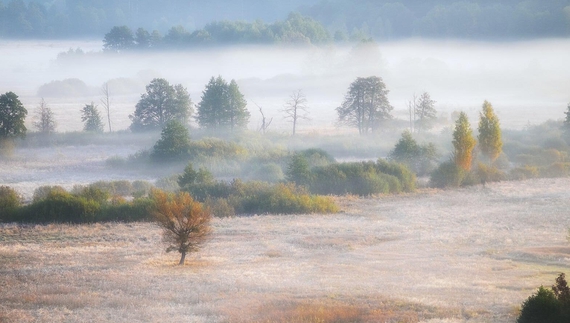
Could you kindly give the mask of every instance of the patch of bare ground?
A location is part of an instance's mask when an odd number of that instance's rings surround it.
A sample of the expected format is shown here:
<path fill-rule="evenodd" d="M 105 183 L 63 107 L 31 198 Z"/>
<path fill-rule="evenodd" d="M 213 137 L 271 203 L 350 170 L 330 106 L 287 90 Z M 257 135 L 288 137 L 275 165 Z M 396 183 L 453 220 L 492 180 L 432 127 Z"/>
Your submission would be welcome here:
<path fill-rule="evenodd" d="M 159 228 L 151 223 L 35 226 L 0 225 L 0 322 L 233 322 L 422 322 L 437 323 L 514 322 L 519 305 L 540 285 L 550 286 L 559 272 L 568 272 L 570 265 L 570 248 L 566 239 L 570 218 L 570 178 L 499 183 L 450 191 L 422 190 L 415 194 L 340 199 L 344 212 L 339 214 L 282 216 L 276 215 L 226 218 L 213 220 L 213 236 L 201 251 L 188 257 L 186 266 L 176 266 L 178 255 L 165 253 Z"/>

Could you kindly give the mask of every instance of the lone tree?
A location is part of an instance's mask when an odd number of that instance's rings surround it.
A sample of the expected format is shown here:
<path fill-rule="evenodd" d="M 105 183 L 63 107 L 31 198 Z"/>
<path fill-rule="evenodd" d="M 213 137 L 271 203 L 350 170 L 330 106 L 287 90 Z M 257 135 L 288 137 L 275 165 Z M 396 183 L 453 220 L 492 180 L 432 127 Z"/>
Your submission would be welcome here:
<path fill-rule="evenodd" d="M 193 111 L 190 97 L 186 89 L 181 85 L 171 86 L 167 80 L 159 78 L 154 78 L 146 88 L 146 93 L 142 95 L 136 106 L 134 114 L 129 116 L 132 122 L 130 127 L 132 131 L 138 132 L 142 131 L 162 129 L 170 120 L 176 120 L 184 124 L 187 123 Z"/>
<path fill-rule="evenodd" d="M 387 97 L 388 91 L 383 81 L 380 77 L 373 76 L 365 78 L 358 78 L 351 84 L 343 102 L 341 106 L 336 109 L 341 123 L 357 127 L 360 135 L 362 135 L 374 132 L 380 127 L 381 123 L 392 118 L 391 112 L 393 108 L 390 104 Z"/>
<path fill-rule="evenodd" d="M 24 123 L 26 116 L 28 112 L 20 101 L 15 93 L 11 92 L 7 92 L 7 93 L 0 95 L 0 140 L 10 139 L 18 137 L 24 138 L 27 130 Z"/>
<path fill-rule="evenodd" d="M 200 126 L 204 128 L 228 128 L 233 130 L 235 128 L 246 128 L 249 121 L 250 114 L 246 107 L 247 103 L 239 89 L 235 80 L 231 80 L 229 84 L 220 76 L 216 78 L 212 77 L 203 92 L 201 101 L 198 105 L 198 114 L 196 118 Z"/>
<path fill-rule="evenodd" d="M 469 171 L 471 168 L 472 160 L 472 156 L 473 150 L 476 144 L 476 141 L 473 136 L 473 132 L 469 123 L 467 116 L 464 112 L 461 112 L 457 121 L 456 122 L 455 129 L 453 135 L 454 156 L 455 164 L 464 170 Z"/>
<path fill-rule="evenodd" d="M 93 102 L 90 104 L 86 104 L 82 109 L 82 122 L 84 122 L 84 131 L 89 132 L 99 132 L 97 133 L 103 132 L 103 123 L 99 112 L 95 104 Z"/>
<path fill-rule="evenodd" d="M 429 93 L 425 92 L 421 94 L 415 108 L 415 116 L 417 125 L 416 130 L 418 134 L 425 130 L 429 130 L 432 126 L 437 117 L 437 112 L 434 106 L 436 101 L 432 100 Z"/>
<path fill-rule="evenodd" d="M 183 124 L 176 120 L 168 122 L 162 131 L 161 137 L 154 146 L 150 156 L 153 161 L 175 161 L 188 156 L 190 145 L 190 138 L 188 130 Z"/>
<path fill-rule="evenodd" d="M 33 125 L 39 132 L 43 134 L 48 135 L 55 132 L 56 124 L 53 113 L 43 98 L 42 98 L 38 107 L 35 111 L 35 115 L 34 118 Z"/>
<path fill-rule="evenodd" d="M 103 45 L 103 49 L 106 51 L 119 52 L 133 48 L 135 44 L 134 36 L 132 31 L 129 27 L 125 26 L 115 26 L 104 36 Z"/>
<path fill-rule="evenodd" d="M 502 151 L 502 146 L 501 131 L 498 118 L 494 112 L 492 105 L 488 101 L 484 101 L 480 115 L 479 127 L 478 128 L 479 134 L 478 139 L 479 143 L 479 147 L 484 156 L 486 156 L 491 163 L 495 161 Z"/>
<path fill-rule="evenodd" d="M 211 212 L 200 203 L 196 201 L 186 192 L 180 192 L 176 194 L 168 194 L 162 191 L 157 190 L 153 190 L 151 194 L 155 204 L 153 215 L 157 223 L 163 230 L 163 241 L 168 244 L 166 251 L 178 251 L 181 255 L 179 265 L 184 265 L 186 254 L 189 252 L 197 251 L 206 240 L 211 231 L 210 226 Z"/>
<path fill-rule="evenodd" d="M 292 135 L 295 136 L 296 130 L 297 122 L 302 119 L 307 120 L 309 119 L 307 115 L 308 114 L 307 109 L 308 109 L 307 102 L 307 98 L 301 90 L 298 90 L 291 95 L 289 100 L 285 104 L 284 110 L 282 110 L 285 114 L 285 119 L 290 121 L 292 124 Z"/>

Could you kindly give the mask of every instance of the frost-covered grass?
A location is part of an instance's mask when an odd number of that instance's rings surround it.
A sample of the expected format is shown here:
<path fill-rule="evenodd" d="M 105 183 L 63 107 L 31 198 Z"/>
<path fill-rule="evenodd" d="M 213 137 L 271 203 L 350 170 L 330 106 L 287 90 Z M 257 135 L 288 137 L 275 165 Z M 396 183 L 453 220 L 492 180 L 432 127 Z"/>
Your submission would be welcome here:
<path fill-rule="evenodd" d="M 80 226 L 55 225 L 22 227 L 8 224 L 0 227 L 0 322 L 334 322 L 409 322 L 514 322 L 518 305 L 540 285 L 550 285 L 559 272 L 568 272 L 570 265 L 570 247 L 565 239 L 569 228 L 570 178 L 498 183 L 453 191 L 426 190 L 415 194 L 367 199 L 345 198 L 341 201 L 346 212 L 332 215 L 259 216 L 215 219 L 212 238 L 199 253 L 193 254 L 183 267 L 176 266 L 178 255 L 165 253 L 160 240 L 160 230 L 152 224 L 100 224 Z"/>

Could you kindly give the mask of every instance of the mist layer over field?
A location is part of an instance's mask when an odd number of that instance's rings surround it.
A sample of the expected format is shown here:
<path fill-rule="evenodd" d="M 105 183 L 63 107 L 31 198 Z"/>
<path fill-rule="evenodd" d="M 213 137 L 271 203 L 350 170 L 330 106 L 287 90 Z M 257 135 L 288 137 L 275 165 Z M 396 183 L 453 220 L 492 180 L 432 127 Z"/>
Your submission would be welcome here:
<path fill-rule="evenodd" d="M 313 318 L 329 311 L 352 322 L 514 322 L 518 306 L 540 285 L 550 286 L 557 275 L 570 267 L 570 249 L 566 240 L 570 194 L 567 189 L 570 178 L 497 183 L 453 191 L 423 191 L 418 194 L 367 199 L 342 199 L 344 213 L 332 215 L 261 216 L 214 219 L 213 237 L 203 250 L 191 256 L 184 267 L 175 266 L 178 255 L 164 253 L 160 240 L 160 230 L 151 224 L 100 224 L 85 226 L 52 225 L 32 227 L 0 226 L 0 259 L 6 260 L 0 268 L 0 322 L 160 322 L 167 321 L 216 322 L 290 322 L 303 317 Z"/>
<path fill-rule="evenodd" d="M 169 53 L 159 52 L 112 55 L 97 53 L 101 47 L 101 42 L 54 42 L 8 41 L 0 44 L 0 74 L 0 92 L 15 91 L 30 111 L 39 104 L 40 96 L 44 96 L 59 122 L 58 131 L 81 130 L 80 107 L 92 101 L 98 103 L 101 97 L 100 88 L 103 82 L 111 81 L 112 115 L 116 130 L 125 129 L 131 124 L 128 118 L 145 87 L 153 77 L 162 77 L 175 84 L 179 83 L 188 88 L 194 103 L 198 103 L 203 89 L 210 77 L 220 75 L 227 79 L 236 79 L 248 102 L 248 108 L 252 115 L 249 127 L 253 130 L 261 124 L 257 106 L 262 106 L 267 117 L 274 117 L 273 129 L 284 129 L 287 125 L 280 110 L 291 93 L 301 88 L 308 98 L 312 120 L 298 125 L 301 131 L 334 126 L 336 119 L 335 108 L 340 105 L 349 85 L 356 77 L 375 75 L 382 77 L 390 91 L 389 98 L 395 109 L 394 113 L 397 118 L 406 119 L 406 103 L 414 93 L 428 91 L 437 102 L 436 107 L 445 118 L 457 110 L 465 110 L 474 120 L 484 99 L 492 102 L 504 128 L 520 128 L 529 123 L 535 124 L 550 119 L 561 119 L 563 110 L 570 98 L 567 90 L 570 86 L 570 64 L 567 59 L 570 46 L 569 40 L 547 40 L 505 43 L 487 43 L 481 42 L 408 40 L 370 45 L 291 48 L 287 47 L 227 47 Z M 42 84 L 76 77 L 84 82 L 88 88 L 86 93 L 65 96 L 38 92 Z M 88 55 L 70 55 L 57 59 L 58 53 L 79 47 Z"/>

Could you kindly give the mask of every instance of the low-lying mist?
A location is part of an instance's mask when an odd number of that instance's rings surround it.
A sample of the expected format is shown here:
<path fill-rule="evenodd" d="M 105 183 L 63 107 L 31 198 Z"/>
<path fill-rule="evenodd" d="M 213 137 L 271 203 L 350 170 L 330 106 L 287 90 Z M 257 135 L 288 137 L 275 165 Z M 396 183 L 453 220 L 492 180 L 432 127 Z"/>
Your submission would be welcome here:
<path fill-rule="evenodd" d="M 212 48 L 188 51 L 108 54 L 100 52 L 102 45 L 97 41 L 8 41 L 0 45 L 2 56 L 0 63 L 0 92 L 12 91 L 18 94 L 28 110 L 33 111 L 42 96 L 55 112 L 59 132 L 81 130 L 80 111 L 82 106 L 92 101 L 98 104 L 101 97 L 100 89 L 103 82 L 110 82 L 114 130 L 126 129 L 130 124 L 129 117 L 146 84 L 153 78 L 162 77 L 174 84 L 181 84 L 187 88 L 194 103 L 198 103 L 205 85 L 210 77 L 219 75 L 237 81 L 248 102 L 248 108 L 252 116 L 249 127 L 256 130 L 262 122 L 257 107 L 262 107 L 266 116 L 274 119 L 271 130 L 287 131 L 288 126 L 280 110 L 292 92 L 301 89 L 307 96 L 311 120 L 299 123 L 299 131 L 310 131 L 316 128 L 330 128 L 336 125 L 336 108 L 341 102 L 350 84 L 357 76 L 381 76 L 390 91 L 389 97 L 396 118 L 407 119 L 406 103 L 414 93 L 428 91 L 436 102 L 436 109 L 449 120 L 451 111 L 464 110 L 474 121 L 484 99 L 492 102 L 504 128 L 517 128 L 551 119 L 560 119 L 570 97 L 570 65 L 566 57 L 570 47 L 570 40 L 551 40 L 503 43 L 411 40 L 373 44 L 317 47 L 255 46 Z M 62 82 L 69 79 L 79 79 L 86 87 L 79 92 Z M 48 91 L 55 85 L 60 84 L 60 91 Z M 67 52 L 71 48 L 82 50 Z"/>

